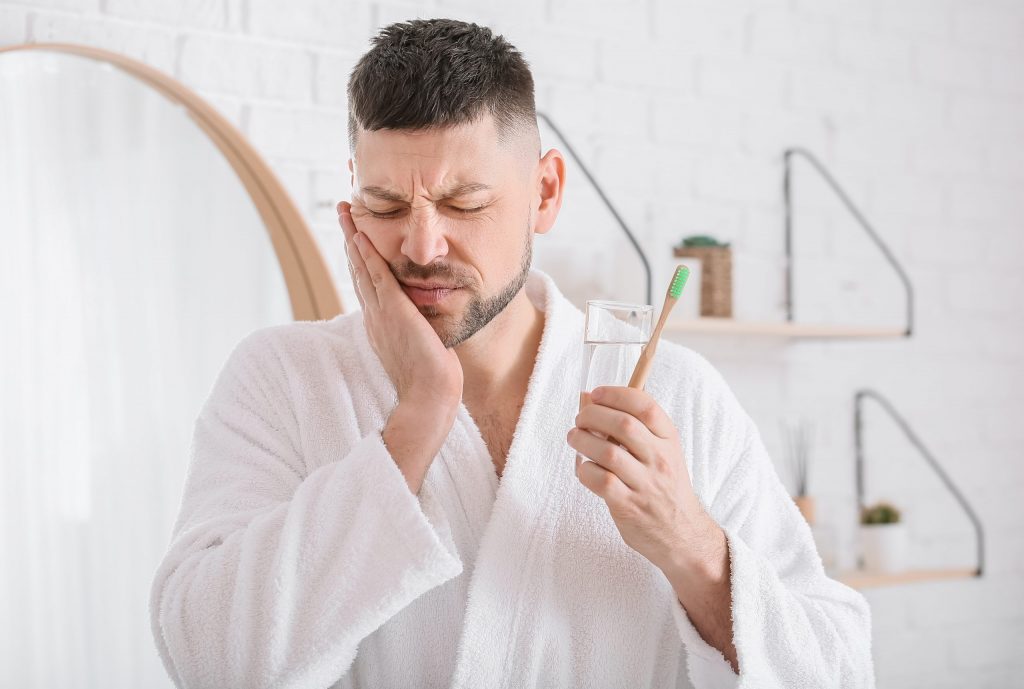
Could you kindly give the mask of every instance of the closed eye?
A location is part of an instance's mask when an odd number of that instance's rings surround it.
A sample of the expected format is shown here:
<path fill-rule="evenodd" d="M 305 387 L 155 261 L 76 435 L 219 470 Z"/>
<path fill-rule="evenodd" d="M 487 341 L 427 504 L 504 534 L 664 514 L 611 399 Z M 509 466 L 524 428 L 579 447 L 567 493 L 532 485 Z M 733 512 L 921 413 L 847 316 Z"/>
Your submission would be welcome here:
<path fill-rule="evenodd" d="M 452 210 L 461 213 L 472 213 L 477 212 L 486 208 L 486 204 L 481 206 L 472 208 L 463 208 L 451 206 Z"/>
<path fill-rule="evenodd" d="M 386 212 L 377 212 L 367 209 L 371 216 L 378 218 L 389 218 L 396 217 L 404 209 L 398 209 Z M 450 209 L 460 214 L 470 214 L 478 212 L 487 207 L 487 204 L 471 208 L 464 208 L 452 206 L 449 206 Z"/>

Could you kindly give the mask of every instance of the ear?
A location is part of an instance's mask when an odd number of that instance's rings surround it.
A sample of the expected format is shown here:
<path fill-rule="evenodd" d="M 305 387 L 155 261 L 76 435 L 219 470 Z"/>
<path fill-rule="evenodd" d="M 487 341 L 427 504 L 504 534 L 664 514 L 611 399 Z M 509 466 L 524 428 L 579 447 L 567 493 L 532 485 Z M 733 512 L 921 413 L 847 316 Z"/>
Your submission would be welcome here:
<path fill-rule="evenodd" d="M 350 179 L 350 186 L 354 185 L 354 174 L 353 159 L 349 157 L 347 165 L 349 170 L 351 174 Z"/>
<path fill-rule="evenodd" d="M 554 224 L 562 203 L 565 181 L 565 158 L 557 149 L 551 148 L 538 162 L 535 174 L 535 221 L 533 231 L 538 234 L 545 234 Z"/>

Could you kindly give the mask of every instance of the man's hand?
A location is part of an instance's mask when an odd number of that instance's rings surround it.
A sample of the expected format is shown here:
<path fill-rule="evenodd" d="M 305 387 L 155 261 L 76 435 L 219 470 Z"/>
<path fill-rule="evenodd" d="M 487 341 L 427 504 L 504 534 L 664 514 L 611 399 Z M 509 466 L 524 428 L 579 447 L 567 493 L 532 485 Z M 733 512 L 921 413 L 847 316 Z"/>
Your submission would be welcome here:
<path fill-rule="evenodd" d="M 694 493 L 686 467 L 677 430 L 669 417 L 646 391 L 618 386 L 603 386 L 594 389 L 576 418 L 576 426 L 568 431 L 568 444 L 593 462 L 577 461 L 577 476 L 585 486 L 604 500 L 626 544 L 664 570 L 674 564 L 692 536 L 695 525 L 704 526 L 703 511 Z"/>
<path fill-rule="evenodd" d="M 351 205 L 341 201 L 338 205 L 339 221 L 345 234 L 349 266 L 363 312 L 363 319 L 370 342 L 397 392 L 398 404 L 392 411 L 382 432 L 382 439 L 413 493 L 418 495 L 428 469 L 452 427 L 462 398 L 463 370 L 455 352 L 445 347 L 434 329 L 404 292 L 386 262 L 366 235 L 358 231 L 350 213 Z"/>
<path fill-rule="evenodd" d="M 704 509 L 693 490 L 685 464 L 679 435 L 671 419 L 645 391 L 620 386 L 601 386 L 584 396 L 585 405 L 576 417 L 576 426 L 568 432 L 568 443 L 592 462 L 577 460 L 577 477 L 587 488 L 604 499 L 624 541 L 663 571 L 695 628 L 707 643 L 721 651 L 735 673 L 739 673 L 738 655 L 733 640 L 731 616 L 731 573 L 726 534 Z"/>
<path fill-rule="evenodd" d="M 339 220 L 345 235 L 349 266 L 363 312 L 363 318 L 370 341 L 397 391 L 399 403 L 408 402 L 457 408 L 463 393 L 463 370 L 455 350 L 446 348 L 431 325 L 405 293 L 386 262 L 366 235 L 358 231 L 351 216 L 351 204 L 343 201 L 338 204 Z"/>

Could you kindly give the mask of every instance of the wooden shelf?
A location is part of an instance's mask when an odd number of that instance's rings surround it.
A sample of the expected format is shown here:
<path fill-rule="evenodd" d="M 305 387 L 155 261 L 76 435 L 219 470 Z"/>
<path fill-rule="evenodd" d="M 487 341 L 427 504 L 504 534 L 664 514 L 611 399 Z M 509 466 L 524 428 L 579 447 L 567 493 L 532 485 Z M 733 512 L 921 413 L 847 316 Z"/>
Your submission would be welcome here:
<path fill-rule="evenodd" d="M 846 339 L 869 338 L 901 338 L 905 336 L 905 331 L 897 327 L 879 327 L 792 323 L 783 321 L 776 322 L 743 321 L 730 318 L 701 317 L 696 319 L 680 319 L 667 321 L 663 332 L 676 333 L 718 335 L 751 335 L 788 338 L 827 338 Z"/>
<path fill-rule="evenodd" d="M 972 578 L 976 576 L 976 570 L 970 568 L 957 569 L 911 570 L 899 573 L 879 573 L 854 570 L 840 573 L 831 577 L 856 589 L 905 584 L 920 582 Z"/>

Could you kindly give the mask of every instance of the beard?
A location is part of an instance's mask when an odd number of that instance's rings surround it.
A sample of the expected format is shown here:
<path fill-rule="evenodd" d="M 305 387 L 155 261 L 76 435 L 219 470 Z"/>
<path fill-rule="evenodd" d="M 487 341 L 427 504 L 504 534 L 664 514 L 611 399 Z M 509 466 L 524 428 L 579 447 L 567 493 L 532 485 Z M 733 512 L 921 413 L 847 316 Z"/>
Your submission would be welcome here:
<path fill-rule="evenodd" d="M 527 234 L 518 272 L 494 295 L 487 298 L 466 284 L 460 288 L 469 292 L 470 296 L 461 318 L 455 315 L 446 314 L 435 306 L 427 305 L 418 307 L 434 328 L 446 348 L 453 348 L 467 340 L 498 316 L 519 293 L 527 281 L 532 263 L 532 238 Z M 412 264 L 400 273 L 392 267 L 392 272 L 396 275 L 428 281 L 432 278 L 441 278 L 461 284 L 457 276 L 452 274 L 449 266 L 419 266 Z"/>

